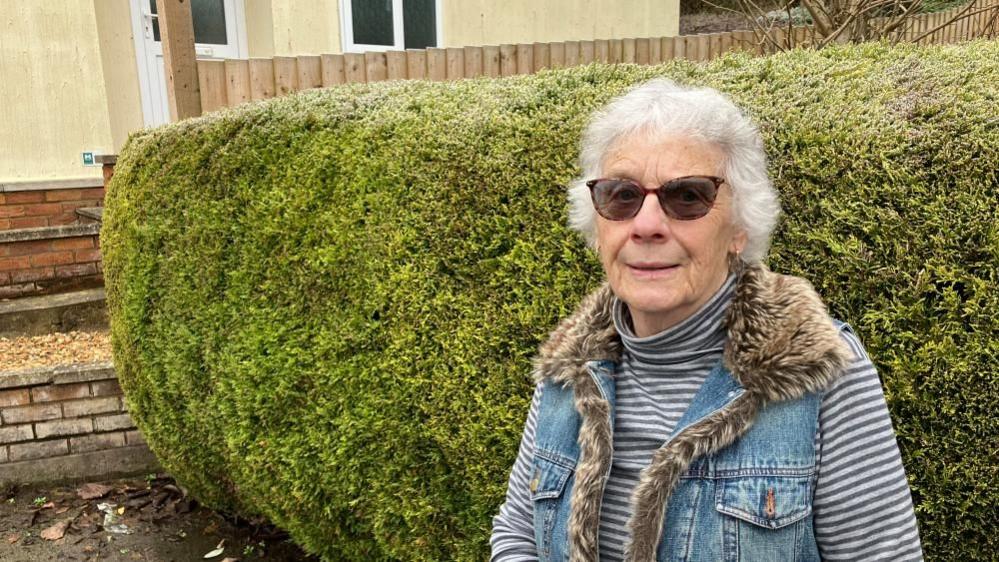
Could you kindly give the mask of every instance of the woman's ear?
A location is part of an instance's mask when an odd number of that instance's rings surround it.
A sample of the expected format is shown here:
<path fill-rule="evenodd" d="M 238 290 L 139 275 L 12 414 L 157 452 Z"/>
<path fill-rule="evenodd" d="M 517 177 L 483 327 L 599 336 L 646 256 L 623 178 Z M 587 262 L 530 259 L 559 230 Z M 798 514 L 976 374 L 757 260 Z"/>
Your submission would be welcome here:
<path fill-rule="evenodd" d="M 748 241 L 748 235 L 745 230 L 740 229 L 733 237 L 729 247 L 728 254 L 737 256 L 741 254 L 744 250 Z"/>

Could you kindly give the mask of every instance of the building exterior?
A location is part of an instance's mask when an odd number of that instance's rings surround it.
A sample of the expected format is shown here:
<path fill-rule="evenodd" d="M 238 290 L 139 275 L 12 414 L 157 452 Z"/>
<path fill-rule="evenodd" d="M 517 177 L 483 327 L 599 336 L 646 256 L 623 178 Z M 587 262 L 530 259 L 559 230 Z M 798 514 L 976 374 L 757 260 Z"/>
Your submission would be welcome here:
<path fill-rule="evenodd" d="M 49 187 L 83 188 L 101 186 L 100 162 L 91 163 L 90 155 L 116 154 L 132 131 L 168 121 L 155 0 L 29 0 L 9 3 L 0 24 L 0 191 L 24 191 L 27 184 L 38 183 Z M 415 48 L 671 36 L 678 33 L 679 9 L 676 0 L 192 0 L 198 58 L 246 58 Z"/>

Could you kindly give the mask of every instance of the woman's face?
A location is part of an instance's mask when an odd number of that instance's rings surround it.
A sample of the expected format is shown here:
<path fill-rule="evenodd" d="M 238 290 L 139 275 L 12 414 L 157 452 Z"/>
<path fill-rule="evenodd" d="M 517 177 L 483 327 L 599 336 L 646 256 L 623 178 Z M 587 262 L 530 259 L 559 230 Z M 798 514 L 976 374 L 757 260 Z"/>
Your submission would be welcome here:
<path fill-rule="evenodd" d="M 670 218 L 663 211 L 655 194 L 647 195 L 636 217 L 621 221 L 611 221 L 596 215 L 597 248 L 608 280 L 616 296 L 628 305 L 637 336 L 648 336 L 677 324 L 699 309 L 722 285 L 728 274 L 728 254 L 741 251 L 746 242 L 746 234 L 734 224 L 731 187 L 726 183 L 721 186 L 714 204 L 708 214 L 698 219 L 683 221 Z M 653 137 L 638 133 L 618 141 L 604 158 L 601 177 L 631 179 L 651 190 L 677 177 L 693 175 L 722 176 L 723 154 L 719 148 L 710 143 L 681 136 Z"/>

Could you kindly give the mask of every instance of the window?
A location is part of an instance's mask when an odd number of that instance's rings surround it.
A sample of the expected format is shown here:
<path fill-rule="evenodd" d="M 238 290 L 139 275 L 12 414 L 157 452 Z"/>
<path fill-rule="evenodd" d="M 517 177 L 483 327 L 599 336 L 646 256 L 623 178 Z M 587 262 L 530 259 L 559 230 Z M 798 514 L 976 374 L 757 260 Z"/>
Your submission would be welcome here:
<path fill-rule="evenodd" d="M 439 45 L 439 0 L 341 0 L 341 22 L 344 52 L 383 51 L 387 50 L 420 49 Z"/>

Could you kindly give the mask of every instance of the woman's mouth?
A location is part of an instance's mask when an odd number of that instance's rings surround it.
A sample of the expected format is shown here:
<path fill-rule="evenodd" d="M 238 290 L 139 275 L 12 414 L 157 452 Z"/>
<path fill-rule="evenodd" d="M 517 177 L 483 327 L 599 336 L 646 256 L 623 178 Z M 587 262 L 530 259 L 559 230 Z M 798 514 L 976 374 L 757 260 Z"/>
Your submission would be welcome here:
<path fill-rule="evenodd" d="M 655 263 L 634 263 L 626 265 L 634 277 L 644 279 L 653 279 L 665 277 L 672 275 L 679 266 L 675 264 Z"/>

